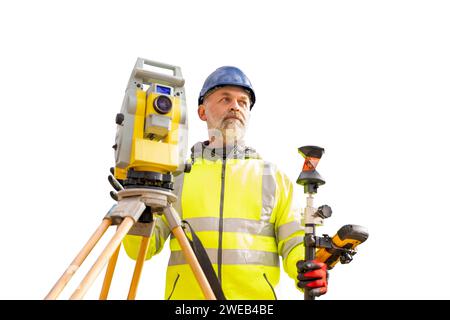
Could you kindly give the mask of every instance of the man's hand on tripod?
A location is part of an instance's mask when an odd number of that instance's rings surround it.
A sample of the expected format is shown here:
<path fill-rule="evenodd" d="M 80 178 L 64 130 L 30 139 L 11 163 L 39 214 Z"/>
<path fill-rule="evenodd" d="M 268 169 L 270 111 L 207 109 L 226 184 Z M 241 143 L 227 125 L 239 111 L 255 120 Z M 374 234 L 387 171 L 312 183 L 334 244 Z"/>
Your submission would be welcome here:
<path fill-rule="evenodd" d="M 114 177 L 114 169 L 112 166 L 110 169 L 110 173 L 112 173 L 108 176 L 108 180 L 112 186 L 116 191 L 120 191 L 124 189 L 122 183 L 124 182 L 121 180 L 119 180 Z M 119 201 L 118 200 L 117 192 L 111 191 L 110 190 L 110 195 L 115 201 Z"/>
<path fill-rule="evenodd" d="M 299 280 L 297 284 L 301 289 L 307 288 L 311 289 L 310 293 L 314 296 L 319 296 L 325 294 L 327 291 L 328 279 L 329 275 L 326 264 L 322 262 L 315 260 L 300 260 L 297 264 L 298 275 L 297 279 Z"/>

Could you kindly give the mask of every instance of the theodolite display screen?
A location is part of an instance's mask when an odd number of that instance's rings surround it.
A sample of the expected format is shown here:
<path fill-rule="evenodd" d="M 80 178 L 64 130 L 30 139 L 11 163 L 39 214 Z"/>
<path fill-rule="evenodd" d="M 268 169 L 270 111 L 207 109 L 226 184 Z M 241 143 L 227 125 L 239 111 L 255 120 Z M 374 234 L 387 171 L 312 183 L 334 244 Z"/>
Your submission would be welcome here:
<path fill-rule="evenodd" d="M 159 85 L 156 85 L 156 92 L 159 93 L 169 95 L 171 95 L 171 89 L 172 88 Z"/>

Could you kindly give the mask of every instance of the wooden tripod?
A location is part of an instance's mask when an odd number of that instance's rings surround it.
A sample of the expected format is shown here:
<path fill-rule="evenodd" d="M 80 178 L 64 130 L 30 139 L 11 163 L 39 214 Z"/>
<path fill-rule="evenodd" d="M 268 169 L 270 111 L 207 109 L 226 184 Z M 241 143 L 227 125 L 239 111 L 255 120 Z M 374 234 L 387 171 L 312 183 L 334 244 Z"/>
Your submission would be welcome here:
<path fill-rule="evenodd" d="M 99 299 L 106 299 L 109 291 L 122 240 L 134 228 L 133 234 L 138 234 L 142 236 L 142 240 L 133 275 L 128 296 L 130 300 L 135 299 L 145 257 L 149 247 L 150 241 L 154 228 L 154 221 L 143 228 L 138 221 L 146 207 L 150 207 L 152 214 L 156 212 L 164 214 L 168 222 L 171 231 L 178 241 L 183 253 L 195 276 L 206 299 L 215 300 L 216 298 L 192 249 L 182 228 L 178 214 L 171 204 L 176 200 L 176 196 L 171 192 L 158 189 L 137 188 L 118 191 L 118 204 L 113 206 L 91 237 L 47 295 L 45 300 L 53 300 L 57 298 L 77 270 L 110 226 L 114 224 L 118 226 L 114 235 L 72 295 L 69 299 L 82 299 L 104 267 L 108 265 Z M 139 229 L 146 230 L 139 233 Z"/>

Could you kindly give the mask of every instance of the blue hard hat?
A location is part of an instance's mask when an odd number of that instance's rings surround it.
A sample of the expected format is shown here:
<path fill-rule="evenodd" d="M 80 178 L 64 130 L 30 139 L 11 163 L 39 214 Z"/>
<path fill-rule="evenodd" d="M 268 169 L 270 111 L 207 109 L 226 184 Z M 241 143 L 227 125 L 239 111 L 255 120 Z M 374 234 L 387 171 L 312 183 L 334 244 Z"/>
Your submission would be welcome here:
<path fill-rule="evenodd" d="M 226 86 L 236 86 L 241 87 L 249 93 L 251 102 L 250 107 L 250 111 L 253 106 L 255 102 L 255 95 L 250 81 L 244 73 L 238 68 L 231 66 L 224 66 L 217 69 L 207 77 L 201 90 L 198 100 L 198 105 L 202 104 L 204 98 L 208 92 L 216 88 Z"/>

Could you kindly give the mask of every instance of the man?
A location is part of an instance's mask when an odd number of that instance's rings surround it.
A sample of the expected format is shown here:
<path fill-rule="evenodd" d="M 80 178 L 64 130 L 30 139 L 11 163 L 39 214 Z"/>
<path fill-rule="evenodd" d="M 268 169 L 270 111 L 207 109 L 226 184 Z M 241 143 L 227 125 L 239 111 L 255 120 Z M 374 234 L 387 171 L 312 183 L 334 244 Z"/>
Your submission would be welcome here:
<path fill-rule="evenodd" d="M 283 268 L 291 278 L 295 279 L 300 288 L 310 287 L 319 295 L 327 291 L 327 270 L 324 264 L 313 261 L 302 261 L 304 256 L 303 237 L 304 232 L 300 225 L 300 213 L 292 209 L 293 186 L 288 177 L 271 164 L 265 161 L 252 149 L 245 146 L 245 134 L 250 116 L 250 112 L 255 103 L 255 93 L 249 80 L 239 68 L 227 66 L 216 69 L 206 80 L 198 98 L 198 117 L 207 124 L 209 141 L 196 143 L 192 149 L 192 171 L 176 176 L 174 186 L 178 201 L 174 206 L 183 220 L 188 221 L 200 239 L 208 254 L 224 293 L 227 299 L 277 299 L 274 288 L 279 281 L 279 255 L 283 260 Z M 176 239 L 171 237 L 170 242 L 171 254 L 167 270 L 165 299 L 205 299 L 181 251 Z M 161 251 L 170 231 L 164 219 L 158 219 L 146 259 Z M 140 242 L 140 237 L 128 236 L 124 239 L 124 246 L 130 258 L 137 259 Z"/>

